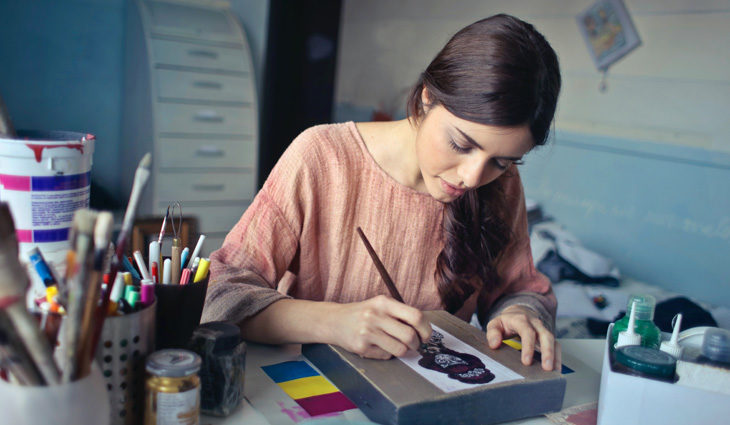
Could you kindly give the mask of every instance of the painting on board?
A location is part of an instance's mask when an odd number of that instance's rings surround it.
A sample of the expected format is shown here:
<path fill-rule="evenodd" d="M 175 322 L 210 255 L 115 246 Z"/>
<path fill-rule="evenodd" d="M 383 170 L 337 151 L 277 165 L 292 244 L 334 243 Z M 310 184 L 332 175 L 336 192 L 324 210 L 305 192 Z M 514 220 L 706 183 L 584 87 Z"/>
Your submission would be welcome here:
<path fill-rule="evenodd" d="M 599 70 L 604 71 L 610 66 L 640 45 L 641 41 L 623 0 L 598 0 L 576 17 L 578 26 L 587 46 L 595 65 Z"/>

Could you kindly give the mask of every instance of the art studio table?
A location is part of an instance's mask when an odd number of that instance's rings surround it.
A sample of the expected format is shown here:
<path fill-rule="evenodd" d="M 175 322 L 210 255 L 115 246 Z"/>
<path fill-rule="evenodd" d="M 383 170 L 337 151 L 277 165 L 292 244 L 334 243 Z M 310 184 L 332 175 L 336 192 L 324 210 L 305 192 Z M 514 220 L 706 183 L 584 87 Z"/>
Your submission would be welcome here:
<path fill-rule="evenodd" d="M 301 345 L 272 346 L 249 343 L 247 349 L 245 377 L 245 394 L 246 398 L 236 411 L 227 417 L 221 418 L 205 415 L 201 416 L 200 425 L 288 425 L 310 421 L 309 415 L 266 374 L 261 367 L 289 361 L 306 361 L 311 365 L 301 354 Z M 563 355 L 563 364 L 574 371 L 565 375 L 567 383 L 563 409 L 598 401 L 603 354 L 605 339 L 560 339 Z M 343 421 L 368 421 L 367 417 L 358 409 L 352 409 L 340 413 L 337 417 Z M 543 416 L 509 422 L 509 424 L 531 425 L 552 424 L 549 420 Z M 504 345 L 502 349 L 512 349 Z"/>

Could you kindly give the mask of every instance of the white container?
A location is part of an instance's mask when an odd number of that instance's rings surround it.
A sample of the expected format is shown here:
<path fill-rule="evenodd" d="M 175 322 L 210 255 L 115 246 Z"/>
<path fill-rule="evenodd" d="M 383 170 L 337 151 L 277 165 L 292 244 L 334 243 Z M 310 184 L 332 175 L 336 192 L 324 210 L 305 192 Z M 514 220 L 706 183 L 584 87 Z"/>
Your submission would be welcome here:
<path fill-rule="evenodd" d="M 93 135 L 63 131 L 19 131 L 16 139 L 0 138 L 0 201 L 8 202 L 14 221 L 22 260 L 28 263 L 27 252 L 34 247 L 38 247 L 48 262 L 62 273 L 65 268 L 64 261 L 74 211 L 89 207 L 92 158 L 94 150 L 95 139 Z M 35 284 L 36 273 L 31 271 Z"/>
<path fill-rule="evenodd" d="M 671 383 L 615 372 L 611 367 L 609 342 L 613 324 L 608 329 L 602 369 L 598 407 L 597 425 L 637 425 L 658 424 L 667 425 L 712 424 L 728 423 L 730 416 L 730 398 L 727 394 L 684 386 L 677 383 Z"/>
<path fill-rule="evenodd" d="M 94 365 L 89 375 L 79 380 L 66 384 L 50 386 L 18 386 L 0 380 L 0 420 L 3 424 L 26 425 L 52 424 L 57 425 L 108 425 L 110 421 L 110 404 L 105 383 L 99 368 Z"/>

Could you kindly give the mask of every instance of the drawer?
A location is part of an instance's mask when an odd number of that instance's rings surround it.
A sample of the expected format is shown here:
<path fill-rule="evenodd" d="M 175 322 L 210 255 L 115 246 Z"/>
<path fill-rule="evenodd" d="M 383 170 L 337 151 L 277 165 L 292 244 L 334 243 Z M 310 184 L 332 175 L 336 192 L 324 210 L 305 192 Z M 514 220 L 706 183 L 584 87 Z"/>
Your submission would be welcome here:
<path fill-rule="evenodd" d="M 228 233 L 239 220 L 251 202 L 245 202 L 240 204 L 230 205 L 202 206 L 188 206 L 183 203 L 183 212 L 186 217 L 196 216 L 198 223 L 198 231 L 207 235 L 211 233 L 219 232 Z M 159 210 L 164 211 L 168 204 L 166 203 L 159 203 Z"/>
<path fill-rule="evenodd" d="M 250 64 L 245 51 L 241 49 L 213 46 L 202 45 L 157 39 L 151 39 L 153 55 L 153 61 L 158 64 L 162 64 L 200 68 L 214 70 L 231 71 L 245 73 L 250 73 Z"/>
<path fill-rule="evenodd" d="M 216 41 L 236 41 L 239 33 L 234 19 L 226 10 L 205 5 L 187 4 L 177 4 L 159 1 L 149 1 L 143 3 L 143 7 L 147 12 L 153 31 L 157 33 L 192 37 Z"/>
<path fill-rule="evenodd" d="M 157 102 L 158 120 L 158 131 L 162 133 L 186 133 L 209 134 L 250 135 L 255 133 L 255 111 L 250 107 L 232 107 L 191 105 Z"/>
<path fill-rule="evenodd" d="M 249 139 L 244 140 L 214 139 L 191 139 L 159 138 L 157 159 L 159 167 L 164 168 L 254 168 L 257 163 L 257 151 L 256 141 Z"/>
<path fill-rule="evenodd" d="M 156 69 L 155 74 L 159 98 L 168 98 L 226 102 L 252 103 L 253 99 L 252 92 L 252 83 L 249 77 L 242 77 L 163 69 Z"/>
<path fill-rule="evenodd" d="M 162 172 L 157 175 L 156 188 L 158 202 L 187 201 L 251 201 L 255 193 L 255 177 L 252 171 L 240 173 L 213 173 L 209 174 L 197 173 L 168 173 Z"/>

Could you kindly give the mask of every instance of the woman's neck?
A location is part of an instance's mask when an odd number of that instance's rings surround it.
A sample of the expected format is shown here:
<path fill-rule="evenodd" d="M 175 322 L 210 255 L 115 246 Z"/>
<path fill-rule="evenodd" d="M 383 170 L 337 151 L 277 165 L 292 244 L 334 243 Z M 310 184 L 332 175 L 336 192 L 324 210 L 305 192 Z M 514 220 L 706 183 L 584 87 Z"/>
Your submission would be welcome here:
<path fill-rule="evenodd" d="M 417 157 L 415 143 L 417 131 L 417 127 L 413 126 L 407 119 L 397 121 L 385 122 L 371 122 L 357 123 L 358 128 L 370 153 L 378 165 L 397 182 L 420 192 L 426 192 Z"/>

